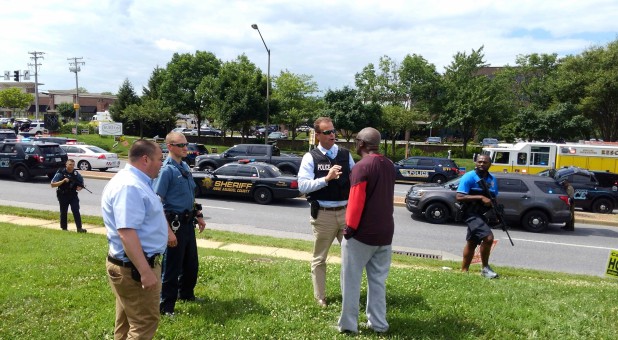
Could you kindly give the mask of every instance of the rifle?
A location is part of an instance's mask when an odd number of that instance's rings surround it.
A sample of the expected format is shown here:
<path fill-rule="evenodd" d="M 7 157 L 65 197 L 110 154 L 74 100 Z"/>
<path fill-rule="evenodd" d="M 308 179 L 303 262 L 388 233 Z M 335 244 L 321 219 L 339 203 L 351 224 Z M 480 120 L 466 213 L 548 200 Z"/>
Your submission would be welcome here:
<path fill-rule="evenodd" d="M 83 184 L 83 183 L 78 182 L 76 178 L 72 177 L 69 177 L 65 176 L 65 178 L 68 178 L 71 186 L 77 187 L 81 187 L 87 191 L 92 194 L 93 192 L 86 188 Z"/>
<path fill-rule="evenodd" d="M 502 210 L 498 208 L 498 204 L 495 197 L 491 193 L 487 184 L 482 177 L 477 183 L 482 188 L 483 194 L 489 198 L 491 202 L 491 206 L 494 213 L 498 221 L 498 225 L 506 234 L 512 246 L 515 246 L 509 234 L 504 218 Z"/>

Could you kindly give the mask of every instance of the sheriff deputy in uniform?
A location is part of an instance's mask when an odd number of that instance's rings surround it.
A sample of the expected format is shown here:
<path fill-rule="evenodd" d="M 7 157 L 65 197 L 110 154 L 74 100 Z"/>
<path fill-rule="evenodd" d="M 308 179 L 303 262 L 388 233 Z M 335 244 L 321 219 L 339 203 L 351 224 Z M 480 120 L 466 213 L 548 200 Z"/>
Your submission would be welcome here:
<path fill-rule="evenodd" d="M 310 221 L 315 239 L 311 264 L 311 271 L 314 294 L 317 303 L 322 307 L 327 307 L 326 292 L 326 262 L 329 249 L 335 238 L 341 243 L 345 226 L 346 208 L 350 189 L 349 174 L 354 165 L 354 161 L 349 151 L 336 145 L 336 131 L 330 118 L 326 117 L 319 117 L 314 123 L 314 128 L 319 143 L 318 147 L 307 153 L 303 157 L 298 174 L 299 189 L 301 193 L 307 194 L 307 198 L 311 205 L 311 217 Z"/>
<path fill-rule="evenodd" d="M 78 194 L 78 191 L 81 191 L 84 186 L 84 182 L 82 177 L 75 168 L 75 161 L 72 159 L 67 159 L 66 166 L 63 170 L 58 170 L 52 179 L 51 186 L 57 188 L 56 192 L 60 207 L 60 223 L 61 229 L 66 231 L 68 229 L 67 222 L 68 207 L 70 206 L 76 224 L 77 232 L 82 233 L 88 232 L 82 227 Z"/>
<path fill-rule="evenodd" d="M 198 274 L 198 257 L 194 225 L 197 220 L 200 234 L 206 226 L 201 209 L 201 205 L 195 203 L 194 194 L 196 186 L 191 174 L 189 166 L 182 159 L 187 156 L 188 144 L 185 136 L 177 132 L 171 132 L 165 137 L 169 153 L 154 184 L 154 190 L 161 198 L 168 223 L 168 246 L 163 258 L 162 271 L 162 287 L 160 305 L 160 312 L 164 315 L 174 315 L 175 304 L 178 299 L 188 301 L 202 301 L 194 295 Z"/>

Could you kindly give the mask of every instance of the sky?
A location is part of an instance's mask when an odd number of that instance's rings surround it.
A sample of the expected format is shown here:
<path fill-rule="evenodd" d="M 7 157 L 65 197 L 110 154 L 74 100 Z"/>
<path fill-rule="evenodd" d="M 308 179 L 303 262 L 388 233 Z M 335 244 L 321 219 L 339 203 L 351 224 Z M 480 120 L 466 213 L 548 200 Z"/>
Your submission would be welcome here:
<path fill-rule="evenodd" d="M 354 76 L 370 63 L 377 65 L 380 58 L 386 55 L 398 63 L 407 55 L 417 54 L 436 66 L 438 72 L 442 74 L 457 52 L 469 52 L 484 45 L 485 62 L 492 66 L 514 65 L 517 56 L 535 53 L 556 53 L 560 56 L 576 55 L 594 46 L 604 46 L 618 38 L 618 0 L 564 0 L 522 1 L 460 0 L 443 1 L 397 0 L 287 0 L 242 1 L 232 0 L 86 0 L 75 1 L 56 0 L 0 0 L 1 26 L 0 66 L 12 76 L 14 70 L 28 70 L 34 75 L 34 62 L 31 52 L 44 52 L 38 62 L 39 91 L 76 89 L 75 73 L 69 71 L 70 58 L 83 58 L 78 78 L 79 85 L 92 93 L 117 92 L 125 79 L 129 80 L 139 96 L 156 66 L 165 67 L 175 53 L 193 53 L 197 50 L 213 52 L 222 62 L 231 61 L 244 53 L 262 72 L 267 73 L 268 55 L 258 32 L 250 26 L 256 23 L 271 53 L 271 76 L 277 76 L 282 70 L 311 76 L 322 92 L 354 85 Z"/>

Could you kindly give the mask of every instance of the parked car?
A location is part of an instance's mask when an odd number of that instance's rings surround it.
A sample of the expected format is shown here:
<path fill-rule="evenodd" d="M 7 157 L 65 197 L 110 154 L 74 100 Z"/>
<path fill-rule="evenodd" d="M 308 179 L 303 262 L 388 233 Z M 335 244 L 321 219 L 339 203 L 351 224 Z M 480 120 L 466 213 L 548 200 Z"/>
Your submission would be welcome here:
<path fill-rule="evenodd" d="M 459 168 L 453 160 L 446 158 L 429 157 L 419 156 L 412 156 L 395 163 L 396 177 L 396 181 L 406 181 L 443 183 L 458 176 L 459 174 Z"/>
<path fill-rule="evenodd" d="M 0 129 L 0 141 L 7 140 L 15 140 L 17 139 L 17 135 L 15 134 L 14 130 L 8 129 Z"/>
<path fill-rule="evenodd" d="M 206 148 L 203 144 L 195 143 L 188 143 L 188 151 L 187 155 L 188 156 L 183 159 L 189 166 L 194 166 L 197 156 L 208 154 L 208 150 Z"/>
<path fill-rule="evenodd" d="M 60 145 L 67 144 L 76 144 L 77 140 L 73 138 L 61 137 L 51 137 L 36 136 L 30 140 L 37 141 L 56 143 Z"/>
<path fill-rule="evenodd" d="M 287 139 L 287 134 L 286 134 L 282 132 L 276 131 L 277 132 L 272 132 L 268 135 L 268 139 Z"/>
<path fill-rule="evenodd" d="M 442 142 L 442 141 L 441 137 L 429 137 L 426 139 L 426 143 L 429 144 L 441 144 Z"/>
<path fill-rule="evenodd" d="M 564 224 L 570 219 L 569 200 L 566 191 L 554 180 L 550 178 L 531 175 L 511 173 L 493 173 L 497 180 L 499 193 L 497 199 L 498 203 L 504 205 L 504 215 L 507 225 L 511 226 L 518 225 L 531 232 L 544 232 L 551 223 Z M 421 184 L 412 186 L 407 193 L 405 200 L 407 209 L 415 215 L 423 216 L 430 223 L 441 224 L 451 220 L 458 222 L 456 218 L 459 207 L 456 203 L 456 193 L 460 178 L 456 178 L 444 184 Z"/>
<path fill-rule="evenodd" d="M 257 127 L 255 131 L 254 130 L 254 135 L 258 137 L 263 137 L 264 135 L 265 128 L 262 126 L 261 127 Z M 270 125 L 268 129 L 268 134 L 269 134 L 278 130 L 278 126 L 276 125 Z"/>
<path fill-rule="evenodd" d="M 480 144 L 482 145 L 480 146 L 493 146 L 498 145 L 498 139 L 494 138 L 483 138 L 483 139 Z"/>
<path fill-rule="evenodd" d="M 60 169 L 64 167 L 68 158 L 66 152 L 60 148 L 58 144 L 53 143 L 37 142 L 30 141 L 26 142 L 16 141 L 4 141 L 0 143 L 0 175 L 11 175 L 18 181 L 27 181 L 34 176 L 42 176 L 47 175 L 50 179 Z"/>
<path fill-rule="evenodd" d="M 249 160 L 241 160 L 241 161 L 226 164 L 213 171 L 196 171 L 195 168 L 192 174 L 197 185 L 196 192 L 197 196 L 216 194 L 235 197 L 246 197 L 253 198 L 258 204 L 270 204 L 274 199 L 293 198 L 300 196 L 297 179 L 295 176 L 287 175 L 283 175 L 277 167 L 271 164 L 260 162 L 252 162 Z"/>
<path fill-rule="evenodd" d="M 596 177 L 595 173 L 587 170 L 576 167 L 567 167 L 556 170 L 552 177 L 558 182 L 565 179 L 572 185 L 575 190 L 574 200 L 575 206 L 581 208 L 585 211 L 589 211 L 597 213 L 612 213 L 614 209 L 618 206 L 618 192 L 611 187 L 602 187 Z"/>
<path fill-rule="evenodd" d="M 93 169 L 97 169 L 101 171 L 105 171 L 110 168 L 116 168 L 120 166 L 120 162 L 117 154 L 109 152 L 97 146 L 91 145 L 72 145 L 66 144 L 60 146 L 67 154 L 69 159 L 73 159 L 76 163 L 77 168 L 83 171 L 89 171 Z"/>
<path fill-rule="evenodd" d="M 203 144 L 195 143 L 188 143 L 188 150 L 187 157 L 182 159 L 190 166 L 194 166 L 196 158 L 201 155 L 205 155 L 209 153 L 206 148 Z M 162 156 L 164 159 L 168 157 L 169 151 L 166 143 L 159 143 L 162 151 Z"/>
<path fill-rule="evenodd" d="M 221 130 L 210 127 L 202 127 L 204 128 L 200 128 L 200 135 L 203 136 L 222 136 L 223 134 Z"/>
<path fill-rule="evenodd" d="M 311 127 L 307 125 L 302 125 L 296 128 L 297 133 L 298 132 L 307 132 L 313 127 Z"/>
<path fill-rule="evenodd" d="M 29 123 L 25 123 L 25 125 L 22 125 L 20 135 L 27 136 L 35 136 L 45 134 L 49 133 L 48 132 L 48 131 L 45 127 L 45 123 L 42 121 L 33 121 Z"/>

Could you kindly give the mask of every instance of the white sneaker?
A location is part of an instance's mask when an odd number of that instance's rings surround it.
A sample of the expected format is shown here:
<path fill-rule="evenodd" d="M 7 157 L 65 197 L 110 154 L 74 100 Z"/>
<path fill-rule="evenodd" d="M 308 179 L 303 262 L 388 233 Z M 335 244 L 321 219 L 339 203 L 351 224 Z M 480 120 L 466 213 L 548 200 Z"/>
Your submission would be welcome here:
<path fill-rule="evenodd" d="M 492 279 L 494 278 L 498 278 L 499 276 L 497 273 L 492 270 L 490 266 L 486 266 L 485 268 L 484 266 L 481 272 L 481 275 L 486 278 Z"/>

